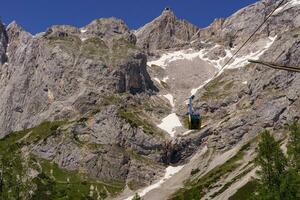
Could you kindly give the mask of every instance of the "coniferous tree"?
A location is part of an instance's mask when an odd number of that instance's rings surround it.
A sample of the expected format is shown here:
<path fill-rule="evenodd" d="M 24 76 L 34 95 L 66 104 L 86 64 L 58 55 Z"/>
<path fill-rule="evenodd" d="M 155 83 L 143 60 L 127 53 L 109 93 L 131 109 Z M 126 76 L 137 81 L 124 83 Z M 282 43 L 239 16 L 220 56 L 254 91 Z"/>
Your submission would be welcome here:
<path fill-rule="evenodd" d="M 264 200 L 281 200 L 280 193 L 281 183 L 283 176 L 286 171 L 287 164 L 287 160 L 284 155 L 280 148 L 279 144 L 270 133 L 270 132 L 266 130 L 261 133 L 261 141 L 258 148 L 258 155 L 256 161 L 256 163 L 261 169 L 259 173 L 260 178 L 259 181 L 261 186 L 258 192 L 257 198 Z"/>
<path fill-rule="evenodd" d="M 300 195 L 299 190 L 300 192 L 299 176 L 295 170 L 291 168 L 289 168 L 282 176 L 280 186 L 280 190 L 279 192 L 280 196 L 280 200 L 298 200 L 300 199 Z"/>
<path fill-rule="evenodd" d="M 289 127 L 290 131 L 288 147 L 288 154 L 291 167 L 292 168 L 296 170 L 296 172 L 300 173 L 300 126 L 295 122 Z"/>
<path fill-rule="evenodd" d="M 140 195 L 136 193 L 134 197 L 133 196 L 132 200 L 141 200 L 143 199 L 139 196 Z"/>
<path fill-rule="evenodd" d="M 288 164 L 289 164 L 287 172 L 284 175 L 281 184 L 281 191 L 282 199 L 287 200 L 296 200 L 300 199 L 300 127 L 298 123 L 294 122 L 289 128 L 290 132 L 289 137 L 289 141 L 287 146 L 288 152 L 287 150 L 288 156 Z"/>
<path fill-rule="evenodd" d="M 290 126 L 290 135 L 288 145 L 288 157 L 286 158 L 280 148 L 279 142 L 276 142 L 275 138 L 267 131 L 263 131 L 261 134 L 261 141 L 258 148 L 258 154 L 256 160 L 256 164 L 260 167 L 259 176 L 259 180 L 260 186 L 257 192 L 259 194 L 255 196 L 254 195 L 254 199 L 265 200 L 300 200 L 300 145 L 300 126 L 295 123 Z"/>

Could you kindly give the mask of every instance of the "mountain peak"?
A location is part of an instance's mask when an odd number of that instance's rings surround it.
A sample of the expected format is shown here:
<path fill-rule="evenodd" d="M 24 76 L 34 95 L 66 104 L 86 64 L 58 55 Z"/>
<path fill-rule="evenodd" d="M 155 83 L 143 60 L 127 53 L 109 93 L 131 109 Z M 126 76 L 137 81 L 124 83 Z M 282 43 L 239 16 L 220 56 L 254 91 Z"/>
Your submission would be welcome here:
<path fill-rule="evenodd" d="M 6 28 L 6 29 L 9 33 L 9 31 L 19 32 L 23 32 L 24 31 L 23 27 L 19 25 L 17 21 L 15 21 L 15 20 L 11 22 Z"/>
<path fill-rule="evenodd" d="M 7 29 L 14 29 L 23 30 L 23 29 L 14 19 L 7 27 Z"/>
<path fill-rule="evenodd" d="M 173 10 L 169 7 L 168 7 L 164 8 L 164 10 L 162 12 L 161 16 L 172 16 L 172 17 L 176 15 L 174 14 Z"/>
<path fill-rule="evenodd" d="M 193 35 L 198 31 L 197 27 L 183 20 L 178 19 L 170 7 L 166 7 L 162 12 L 162 14 L 151 22 L 140 28 L 136 33 L 138 40 L 138 46 L 144 49 L 150 50 L 167 49 L 183 45 L 189 42 Z"/>

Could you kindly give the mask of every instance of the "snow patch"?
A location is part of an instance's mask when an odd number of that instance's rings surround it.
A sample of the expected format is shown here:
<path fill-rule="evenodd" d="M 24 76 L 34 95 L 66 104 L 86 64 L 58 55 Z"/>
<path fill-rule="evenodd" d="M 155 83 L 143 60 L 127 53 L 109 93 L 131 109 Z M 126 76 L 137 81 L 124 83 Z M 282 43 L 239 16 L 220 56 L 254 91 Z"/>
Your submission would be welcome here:
<path fill-rule="evenodd" d="M 182 134 L 183 136 L 187 135 L 193 131 L 191 130 L 189 130 L 183 133 Z"/>
<path fill-rule="evenodd" d="M 84 33 L 88 30 L 86 29 L 80 29 L 81 34 L 82 33 Z"/>
<path fill-rule="evenodd" d="M 288 2 L 277 9 L 275 11 L 273 14 L 274 15 L 278 14 L 287 10 L 293 7 L 299 6 L 300 4 L 300 0 L 292 0 Z"/>
<path fill-rule="evenodd" d="M 34 36 L 33 34 L 33 38 L 36 38 L 45 34 L 47 32 L 42 32 L 38 33 L 37 32 Z"/>
<path fill-rule="evenodd" d="M 152 61 L 147 62 L 147 64 L 148 66 L 155 65 L 159 66 L 164 69 L 168 66 L 168 64 L 174 61 L 181 60 L 192 60 L 198 58 L 211 63 L 212 64 L 211 60 L 205 57 L 207 49 L 203 49 L 199 51 L 196 51 L 192 49 L 187 49 L 189 50 L 183 50 L 167 53 L 163 54 L 159 59 Z M 216 46 L 212 48 L 212 49 L 218 46 L 216 44 Z"/>
<path fill-rule="evenodd" d="M 163 95 L 165 98 L 169 100 L 171 106 L 174 107 L 175 107 L 174 99 L 173 95 L 169 94 L 165 95 Z"/>
<path fill-rule="evenodd" d="M 243 82 L 241 83 L 245 85 L 249 82 L 245 81 Z"/>
<path fill-rule="evenodd" d="M 174 137 L 175 136 L 175 132 L 177 131 L 173 130 L 177 127 L 181 127 L 182 125 L 177 115 L 175 114 L 177 113 L 173 113 L 169 115 L 163 119 L 162 118 L 162 123 L 158 125 L 157 126 L 161 129 L 169 133 L 171 137 Z"/>
<path fill-rule="evenodd" d="M 156 77 L 153 78 L 153 79 L 160 84 L 161 84 L 161 81 Z"/>
<path fill-rule="evenodd" d="M 258 60 L 272 45 L 276 39 L 278 37 L 276 36 L 274 37 L 270 37 L 265 41 L 265 45 L 257 51 L 244 56 L 236 57 L 237 58 L 233 59 L 233 62 L 229 64 L 224 68 L 219 71 L 215 77 L 220 75 L 221 74 L 222 74 L 225 69 L 233 69 L 237 68 L 244 67 L 249 63 L 248 60 L 250 59 L 254 60 Z M 229 53 L 226 57 L 231 57 L 230 54 L 229 52 L 226 53 Z"/>
<path fill-rule="evenodd" d="M 170 79 L 169 78 L 168 76 L 166 77 L 164 77 L 162 81 L 165 82 Z"/>
<path fill-rule="evenodd" d="M 250 55 L 247 55 L 239 57 L 236 58 L 233 63 L 229 64 L 229 68 L 233 69 L 234 68 L 244 67 L 248 62 L 249 59 L 257 60 L 258 59 L 264 54 L 266 50 L 268 50 L 275 40 L 277 36 L 273 37 L 269 37 L 268 40 L 270 40 L 266 42 L 265 46 L 258 51 L 250 53 Z"/>
<path fill-rule="evenodd" d="M 165 181 L 169 179 L 174 175 L 180 171 L 184 166 L 180 166 L 174 167 L 170 166 L 166 168 L 165 174 L 163 178 L 161 179 L 156 183 L 145 188 L 140 192 L 137 193 L 142 197 L 146 195 L 146 194 L 154 189 L 159 188 Z M 129 197 L 123 200 L 130 200 L 134 197 L 132 196 L 130 197 Z"/>
<path fill-rule="evenodd" d="M 293 0 L 290 2 L 292 6 L 295 6 L 300 5 L 300 0 Z"/>

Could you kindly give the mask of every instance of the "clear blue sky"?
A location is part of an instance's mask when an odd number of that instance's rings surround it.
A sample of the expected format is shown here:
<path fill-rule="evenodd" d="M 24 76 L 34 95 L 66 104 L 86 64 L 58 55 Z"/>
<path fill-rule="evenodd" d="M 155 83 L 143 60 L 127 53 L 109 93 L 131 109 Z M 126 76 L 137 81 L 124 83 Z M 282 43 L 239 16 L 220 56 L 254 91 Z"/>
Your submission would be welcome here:
<path fill-rule="evenodd" d="M 131 29 L 136 29 L 159 15 L 163 9 L 163 8 L 168 6 L 172 8 L 178 18 L 185 19 L 200 27 L 206 27 L 216 18 L 225 17 L 229 16 L 241 8 L 257 1 L 258 0 L 1 0 L 1 4 L 0 15 L 3 21 L 7 24 L 14 20 L 15 20 L 29 32 L 34 33 L 45 31 L 47 27 L 56 24 L 67 24 L 81 27 L 87 24 L 94 19 L 104 17 L 109 17 L 114 16 L 123 19 Z"/>

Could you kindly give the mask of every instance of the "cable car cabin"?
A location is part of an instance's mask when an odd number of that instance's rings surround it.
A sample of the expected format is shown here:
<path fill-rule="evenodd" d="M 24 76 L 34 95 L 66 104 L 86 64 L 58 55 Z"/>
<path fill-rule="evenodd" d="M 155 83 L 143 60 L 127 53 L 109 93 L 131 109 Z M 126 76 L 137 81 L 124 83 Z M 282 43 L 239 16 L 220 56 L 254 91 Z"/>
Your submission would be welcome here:
<path fill-rule="evenodd" d="M 188 125 L 190 130 L 197 130 L 201 128 L 201 117 L 199 113 L 194 111 L 192 104 L 192 101 L 194 97 L 194 95 L 189 98 L 188 109 L 188 114 L 187 112 L 188 118 Z"/>
<path fill-rule="evenodd" d="M 200 114 L 192 114 L 194 115 L 189 115 L 189 129 L 192 130 L 197 130 L 201 128 L 201 121 Z"/>

